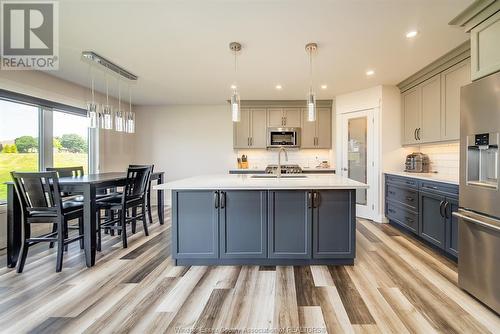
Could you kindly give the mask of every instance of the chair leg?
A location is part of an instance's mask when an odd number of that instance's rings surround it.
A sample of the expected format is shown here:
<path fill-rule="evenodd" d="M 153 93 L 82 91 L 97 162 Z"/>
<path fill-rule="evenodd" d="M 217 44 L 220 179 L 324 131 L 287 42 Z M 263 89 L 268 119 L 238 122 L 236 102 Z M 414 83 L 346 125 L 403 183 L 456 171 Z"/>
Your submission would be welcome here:
<path fill-rule="evenodd" d="M 84 233 L 83 218 L 84 217 L 79 217 L 81 218 L 78 218 L 78 228 L 79 234 L 81 237 Z M 84 249 L 84 241 L 82 237 L 79 241 L 80 249 Z"/>
<path fill-rule="evenodd" d="M 29 245 L 28 244 L 27 239 L 29 239 L 31 235 L 31 230 L 29 224 L 24 224 L 24 238 L 23 245 L 21 251 L 21 253 L 19 257 L 17 269 L 17 273 L 22 273 L 23 271 L 27 256 L 28 252 Z"/>
<path fill-rule="evenodd" d="M 67 232 L 65 228 L 66 224 L 68 223 L 64 220 L 63 220 L 60 225 L 61 227 L 58 231 L 58 242 L 57 257 L 56 268 L 56 272 L 60 272 L 62 271 L 62 267 L 64 252 L 65 245 L 64 244 L 64 239 Z"/>
<path fill-rule="evenodd" d="M 53 225 L 52 232 L 53 233 L 57 232 L 57 224 L 54 223 Z M 53 248 L 54 246 L 54 242 L 50 242 L 49 244 L 49 248 Z"/>
<path fill-rule="evenodd" d="M 146 218 L 147 214 L 146 209 L 146 201 L 144 201 L 142 205 L 142 220 L 143 224 L 144 232 L 146 236 L 149 236 L 147 224 L 147 220 Z"/>
<path fill-rule="evenodd" d="M 121 212 L 120 210 L 120 217 L 121 231 L 121 235 L 123 244 L 123 248 L 127 248 L 127 242 L 126 223 L 126 213 L 123 209 Z"/>
<path fill-rule="evenodd" d="M 102 240 L 101 227 L 101 210 L 97 210 L 97 247 L 96 245 L 97 251 L 101 251 Z"/>
<path fill-rule="evenodd" d="M 131 224 L 131 230 L 134 235 L 136 232 L 136 224 L 137 220 L 135 218 L 137 215 L 137 207 L 133 207 L 132 210 L 132 219 L 133 217 Z"/>
<path fill-rule="evenodd" d="M 64 233 L 63 238 L 66 239 L 68 238 L 68 223 L 66 220 L 64 223 Z M 66 245 L 68 244 L 64 245 L 64 251 L 67 252 L 68 250 L 68 245 Z"/>
<path fill-rule="evenodd" d="M 147 211 L 150 225 L 151 224 L 153 224 L 152 214 L 151 203 L 151 192 L 152 191 L 148 190 L 147 199 Z"/>

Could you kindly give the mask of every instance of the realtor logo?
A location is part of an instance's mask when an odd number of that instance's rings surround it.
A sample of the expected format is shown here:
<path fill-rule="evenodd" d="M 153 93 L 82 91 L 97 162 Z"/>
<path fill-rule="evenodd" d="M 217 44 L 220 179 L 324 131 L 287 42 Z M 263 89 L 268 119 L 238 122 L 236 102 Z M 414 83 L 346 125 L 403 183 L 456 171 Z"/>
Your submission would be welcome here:
<path fill-rule="evenodd" d="M 58 3 L 55 1 L 8 1 L 0 1 L 1 7 L 1 57 L 0 68 L 3 70 L 57 70 L 59 65 L 58 34 Z"/>

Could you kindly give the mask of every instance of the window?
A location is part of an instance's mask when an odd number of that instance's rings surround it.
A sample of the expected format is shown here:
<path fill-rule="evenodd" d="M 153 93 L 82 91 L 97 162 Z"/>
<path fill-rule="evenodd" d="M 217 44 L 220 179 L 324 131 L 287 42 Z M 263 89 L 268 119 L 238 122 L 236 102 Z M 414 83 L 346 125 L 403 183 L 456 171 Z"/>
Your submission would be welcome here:
<path fill-rule="evenodd" d="M 6 201 L 6 185 L 3 183 L 11 180 L 10 171 L 39 171 L 39 143 L 38 139 L 39 125 L 39 107 L 5 100 L 0 100 L 0 202 Z"/>
<path fill-rule="evenodd" d="M 67 113 L 59 111 L 53 111 L 53 166 L 58 167 L 83 166 L 84 168 L 85 174 L 88 174 L 88 149 L 89 145 L 87 121 L 85 115 L 78 115 L 71 113 Z"/>
<path fill-rule="evenodd" d="M 7 187 L 4 183 L 11 180 L 10 171 L 38 171 L 53 166 L 58 167 L 83 166 L 86 174 L 95 170 L 96 160 L 92 158 L 96 153 L 95 149 L 91 149 L 89 154 L 89 147 L 97 148 L 97 131 L 88 131 L 86 113 L 82 109 L 7 91 L 0 89 L 0 204 L 5 204 L 7 193 Z"/>

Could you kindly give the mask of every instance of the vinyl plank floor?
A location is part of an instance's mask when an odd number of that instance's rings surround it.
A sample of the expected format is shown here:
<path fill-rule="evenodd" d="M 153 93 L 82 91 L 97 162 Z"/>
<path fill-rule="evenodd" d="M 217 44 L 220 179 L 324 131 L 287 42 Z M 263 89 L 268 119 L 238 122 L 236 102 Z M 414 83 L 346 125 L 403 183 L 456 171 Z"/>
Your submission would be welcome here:
<path fill-rule="evenodd" d="M 63 272 L 55 273 L 55 250 L 39 244 L 30 251 L 24 273 L 16 274 L 14 269 L 0 268 L 0 332 L 13 333 L 199 333 L 223 331 L 229 333 L 251 330 L 259 332 L 282 329 L 292 332 L 339 333 L 500 333 L 500 317 L 484 306 L 457 286 L 457 267 L 455 263 L 421 242 L 392 226 L 359 219 L 357 225 L 357 254 L 355 266 L 175 266 L 170 255 L 171 242 L 169 212 L 166 207 L 166 225 L 158 225 L 155 211 L 149 237 L 144 236 L 141 228 L 129 237 L 129 247 L 123 250 L 119 236 L 103 235 L 103 251 L 98 253 L 96 267 L 86 269 L 83 253 L 76 244 L 71 245 L 65 255 Z M 0 261 L 5 264 L 5 253 L 0 252 Z"/>

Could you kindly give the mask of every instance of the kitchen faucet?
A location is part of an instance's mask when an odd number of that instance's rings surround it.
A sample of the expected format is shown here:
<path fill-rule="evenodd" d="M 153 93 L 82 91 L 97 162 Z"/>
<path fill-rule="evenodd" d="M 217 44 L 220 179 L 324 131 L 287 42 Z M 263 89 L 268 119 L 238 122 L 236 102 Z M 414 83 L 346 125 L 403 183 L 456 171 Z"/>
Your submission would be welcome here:
<path fill-rule="evenodd" d="M 277 178 L 280 178 L 281 176 L 281 152 L 284 152 L 285 154 L 285 160 L 288 161 L 288 157 L 286 149 L 284 147 L 280 147 L 278 153 L 278 163 L 277 174 Z"/>

